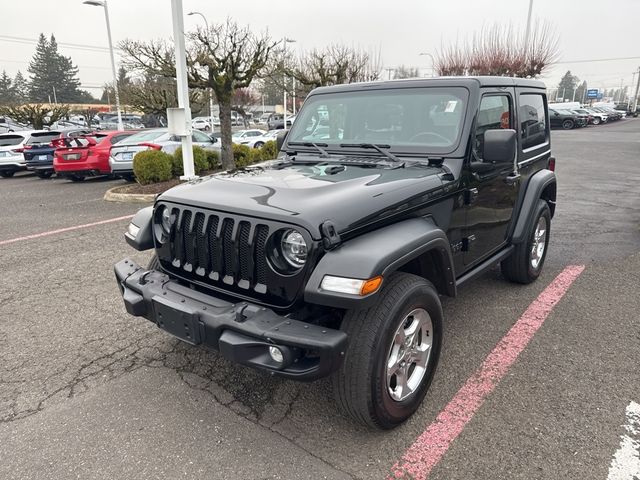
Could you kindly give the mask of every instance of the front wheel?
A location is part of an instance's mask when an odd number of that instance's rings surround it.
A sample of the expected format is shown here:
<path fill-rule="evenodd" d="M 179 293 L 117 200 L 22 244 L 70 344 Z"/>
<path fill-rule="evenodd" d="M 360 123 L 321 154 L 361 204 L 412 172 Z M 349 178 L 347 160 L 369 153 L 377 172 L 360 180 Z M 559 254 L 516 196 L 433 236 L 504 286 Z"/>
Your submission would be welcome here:
<path fill-rule="evenodd" d="M 254 148 L 262 148 L 260 147 L 264 146 L 264 142 L 257 142 L 254 144 Z"/>
<path fill-rule="evenodd" d="M 598 117 L 593 117 L 592 121 L 593 125 L 599 125 L 601 122 L 600 118 Z"/>
<path fill-rule="evenodd" d="M 563 120 L 562 127 L 564 129 L 570 129 L 574 128 L 574 124 L 573 120 L 565 120 L 564 122 Z"/>
<path fill-rule="evenodd" d="M 53 174 L 53 172 L 51 171 L 37 171 L 36 174 L 39 178 L 43 179 L 47 179 L 51 177 Z"/>
<path fill-rule="evenodd" d="M 351 310 L 346 313 L 341 327 L 348 335 L 349 341 L 343 364 L 332 376 L 334 395 L 340 409 L 355 420 L 367 426 L 384 429 L 390 429 L 404 422 L 417 410 L 426 394 L 435 372 L 442 342 L 442 309 L 438 295 L 432 284 L 423 278 L 406 273 L 396 272 L 388 278 L 374 305 L 366 310 Z"/>
<path fill-rule="evenodd" d="M 550 228 L 551 216 L 549 207 L 546 201 L 540 199 L 537 205 L 533 223 L 529 227 L 527 240 L 517 245 L 514 251 L 508 258 L 501 262 L 501 269 L 503 274 L 508 280 L 518 283 L 527 284 L 536 280 L 540 274 L 546 257 L 550 234 Z"/>

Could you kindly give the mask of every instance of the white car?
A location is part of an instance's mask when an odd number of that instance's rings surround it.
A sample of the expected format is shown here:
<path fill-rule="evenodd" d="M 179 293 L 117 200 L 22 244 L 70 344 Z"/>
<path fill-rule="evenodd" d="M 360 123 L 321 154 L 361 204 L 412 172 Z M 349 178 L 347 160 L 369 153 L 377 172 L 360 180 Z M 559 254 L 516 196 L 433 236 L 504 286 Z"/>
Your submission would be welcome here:
<path fill-rule="evenodd" d="M 28 128 L 14 121 L 8 117 L 0 117 L 0 133 L 8 133 L 18 131 L 26 130 Z"/>
<path fill-rule="evenodd" d="M 252 148 L 260 148 L 269 141 L 275 141 L 278 134 L 282 130 L 272 130 L 263 134 L 263 135 L 251 137 L 248 142 L 242 144 L 246 145 Z"/>
<path fill-rule="evenodd" d="M 252 139 L 256 137 L 260 137 L 266 133 L 268 133 L 263 130 L 254 129 L 250 130 L 239 130 L 232 135 L 231 136 L 231 141 L 236 144 L 241 145 L 249 145 Z"/>
<path fill-rule="evenodd" d="M 48 133 L 44 130 L 22 130 L 15 132 L 0 134 L 0 176 L 7 178 L 11 177 L 18 171 L 26 170 L 26 164 L 23 152 L 24 146 L 33 133 Z"/>
<path fill-rule="evenodd" d="M 167 128 L 161 128 L 143 131 L 132 135 L 119 142 L 112 147 L 110 155 L 109 162 L 113 174 L 127 179 L 133 179 L 133 158 L 135 154 L 141 151 L 152 150 L 160 150 L 172 155 L 181 145 L 181 138 L 175 135 L 169 133 Z M 220 153 L 221 148 L 218 139 L 199 131 L 195 130 L 192 133 L 193 146 L 199 146 L 207 150 L 212 150 Z"/>
<path fill-rule="evenodd" d="M 212 130 L 211 123 L 211 117 L 195 117 L 192 121 L 192 128 L 194 129 L 207 131 L 207 132 Z M 216 122 L 219 126 L 219 119 L 214 116 L 213 119 L 213 125 L 216 126 Z"/>

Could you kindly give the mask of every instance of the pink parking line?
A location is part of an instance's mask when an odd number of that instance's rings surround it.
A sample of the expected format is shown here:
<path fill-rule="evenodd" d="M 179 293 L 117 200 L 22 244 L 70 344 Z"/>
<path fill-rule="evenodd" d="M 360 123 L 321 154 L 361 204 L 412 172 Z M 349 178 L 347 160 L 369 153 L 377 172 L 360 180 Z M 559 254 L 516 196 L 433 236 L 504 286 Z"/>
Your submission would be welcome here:
<path fill-rule="evenodd" d="M 126 215 L 128 216 L 123 216 L 100 221 L 86 224 L 73 226 L 45 232 L 25 236 L 6 240 L 0 241 L 0 246 L 22 241 L 44 237 L 61 233 L 83 229 L 124 220 L 131 219 L 134 215 Z"/>
<path fill-rule="evenodd" d="M 427 479 L 430 473 L 443 457 L 451 445 L 484 402 L 487 396 L 492 392 L 527 345 L 553 309 L 584 269 L 584 266 L 567 266 L 545 289 L 528 308 L 487 357 L 481 366 L 466 382 L 436 418 L 408 449 L 403 456 L 392 468 L 392 472 L 386 479 L 407 479 L 422 480 Z"/>

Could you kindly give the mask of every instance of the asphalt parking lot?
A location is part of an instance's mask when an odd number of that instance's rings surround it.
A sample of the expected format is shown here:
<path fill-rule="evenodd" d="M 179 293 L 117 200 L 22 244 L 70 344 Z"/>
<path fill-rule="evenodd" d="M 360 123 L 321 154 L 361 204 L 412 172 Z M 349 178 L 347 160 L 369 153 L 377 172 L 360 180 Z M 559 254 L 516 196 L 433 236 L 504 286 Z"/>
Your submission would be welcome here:
<path fill-rule="evenodd" d="M 407 452 L 421 452 L 414 442 L 428 428 L 526 310 L 567 266 L 585 267 L 502 378 L 429 471 L 429 478 L 440 479 L 605 479 L 625 429 L 625 410 L 633 402 L 640 402 L 640 295 L 640 119 L 629 119 L 614 124 L 552 133 L 559 185 L 557 213 L 552 224 L 551 245 L 544 272 L 536 283 L 522 287 L 504 282 L 497 268 L 464 288 L 457 299 L 444 299 L 445 343 L 435 380 L 420 411 L 402 427 L 390 432 L 371 432 L 336 413 L 328 381 L 300 384 L 270 377 L 226 362 L 216 354 L 180 343 L 147 322 L 125 314 L 112 271 L 113 263 L 127 256 L 144 265 L 151 255 L 132 251 L 121 238 L 128 219 L 141 206 L 103 202 L 104 191 L 122 182 L 96 179 L 77 184 L 60 179 L 44 180 L 23 173 L 0 181 L 0 376 L 0 479 L 204 478 L 209 479 L 372 479 L 389 477 L 396 464 L 399 478 L 413 478 L 412 469 L 402 467 Z"/>

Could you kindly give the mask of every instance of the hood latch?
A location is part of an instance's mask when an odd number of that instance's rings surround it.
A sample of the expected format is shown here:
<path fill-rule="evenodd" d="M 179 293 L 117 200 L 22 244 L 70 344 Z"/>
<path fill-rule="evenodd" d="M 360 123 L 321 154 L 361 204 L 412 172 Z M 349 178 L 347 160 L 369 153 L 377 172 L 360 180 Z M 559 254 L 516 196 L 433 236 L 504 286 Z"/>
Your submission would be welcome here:
<path fill-rule="evenodd" d="M 323 242 L 325 249 L 330 250 L 338 246 L 341 242 L 340 236 L 339 236 L 333 223 L 329 219 L 321 225 L 321 231 L 323 239 Z"/>

